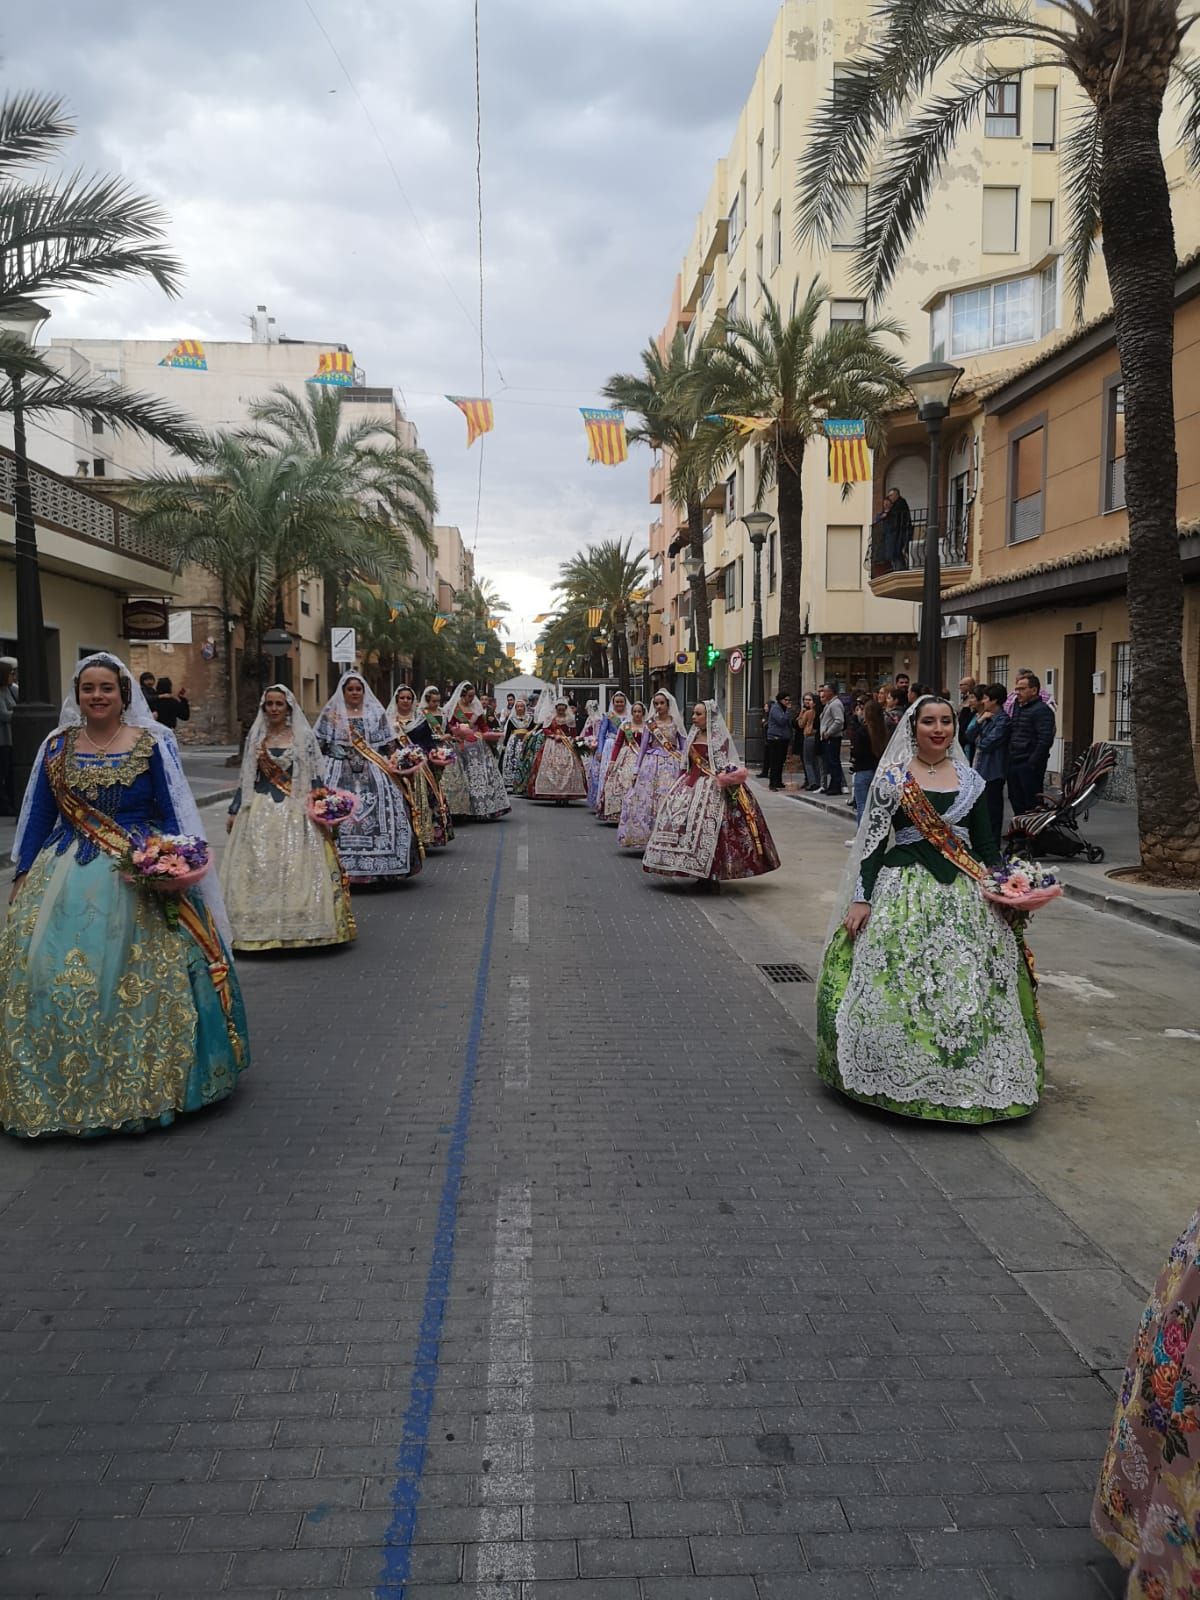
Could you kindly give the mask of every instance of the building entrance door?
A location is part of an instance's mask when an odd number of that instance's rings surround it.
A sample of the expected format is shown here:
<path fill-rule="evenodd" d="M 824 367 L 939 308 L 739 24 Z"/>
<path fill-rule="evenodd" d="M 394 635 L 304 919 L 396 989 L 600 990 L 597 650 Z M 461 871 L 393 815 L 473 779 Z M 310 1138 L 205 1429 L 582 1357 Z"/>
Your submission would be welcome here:
<path fill-rule="evenodd" d="M 1078 633 L 1064 637 L 1064 698 L 1060 734 L 1071 746 L 1063 751 L 1063 766 L 1064 776 L 1073 762 L 1090 746 L 1094 739 L 1095 699 L 1091 680 L 1096 669 L 1096 633 Z"/>

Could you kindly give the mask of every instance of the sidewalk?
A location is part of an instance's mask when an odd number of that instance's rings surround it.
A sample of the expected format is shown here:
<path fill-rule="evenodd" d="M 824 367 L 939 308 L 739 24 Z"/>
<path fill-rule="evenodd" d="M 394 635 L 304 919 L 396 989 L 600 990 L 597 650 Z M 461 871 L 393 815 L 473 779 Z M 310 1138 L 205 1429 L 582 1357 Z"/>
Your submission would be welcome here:
<path fill-rule="evenodd" d="M 1098 910 L 1195 942 L 1200 942 L 1200 894 L 1193 890 L 1156 888 L 1110 877 L 1114 870 L 1139 864 L 1136 809 L 1129 805 L 1100 801 L 1080 828 L 1088 841 L 1104 848 L 1105 859 L 1093 866 L 1081 857 L 1074 861 L 1046 860 L 1060 878 L 1068 896 Z M 849 796 L 830 797 L 802 789 L 791 774 L 785 776 L 787 798 L 816 807 L 847 821 L 847 838 L 855 832 L 853 811 L 848 803 Z M 756 791 L 766 789 L 765 782 L 754 779 Z"/>

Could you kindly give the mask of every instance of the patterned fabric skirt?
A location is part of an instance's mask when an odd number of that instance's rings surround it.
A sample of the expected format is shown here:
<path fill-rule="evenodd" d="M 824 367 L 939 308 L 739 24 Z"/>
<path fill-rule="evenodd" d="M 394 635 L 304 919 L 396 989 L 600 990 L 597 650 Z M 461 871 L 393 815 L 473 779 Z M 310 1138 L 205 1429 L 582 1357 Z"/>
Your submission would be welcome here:
<path fill-rule="evenodd" d="M 472 744 L 461 744 L 458 748 L 458 760 L 449 771 L 459 770 L 464 781 L 469 803 L 468 815 L 477 820 L 493 820 L 509 812 L 511 808 L 497 762 L 489 746 L 480 739 Z"/>
<path fill-rule="evenodd" d="M 1092 1510 L 1092 1530 L 1129 1573 L 1127 1600 L 1194 1600 L 1200 1593 L 1200 1306 L 1200 1212 L 1171 1249 L 1139 1324 L 1122 1384 Z"/>
<path fill-rule="evenodd" d="M 161 899 L 127 884 L 103 853 L 85 864 L 47 847 L 34 861 L 0 934 L 0 1121 L 9 1133 L 32 1137 L 48 1134 L 93 1135 L 109 1131 L 141 1132 L 228 1096 L 249 1059 L 245 1014 L 232 962 L 233 1025 L 242 1045 L 239 1062 L 203 953 L 184 928 L 171 928 Z"/>
<path fill-rule="evenodd" d="M 587 781 L 583 763 L 573 747 L 558 738 L 546 738 L 537 756 L 527 784 L 527 795 L 531 800 L 558 801 L 585 798 L 587 791 Z"/>
<path fill-rule="evenodd" d="M 455 746 L 455 760 L 447 766 L 441 769 L 441 781 L 442 792 L 449 811 L 454 818 L 471 818 L 471 800 L 465 773 L 461 746 Z"/>
<path fill-rule="evenodd" d="M 876 882 L 869 921 L 855 941 L 840 927 L 826 951 L 818 988 L 818 1073 L 827 1083 L 858 1100 L 925 1120 L 979 1124 L 1025 1116 L 1037 1106 L 1043 1082 L 1044 1049 L 1033 987 L 1021 945 L 1010 926 L 964 874 L 943 886 L 921 865 L 883 868 Z"/>
<path fill-rule="evenodd" d="M 513 793 L 519 796 L 527 797 L 528 781 L 530 772 L 544 741 L 544 735 L 539 731 L 534 731 L 522 742 L 523 748 L 517 760 Z"/>
<path fill-rule="evenodd" d="M 424 775 L 424 780 L 429 799 L 432 834 L 430 842 L 433 847 L 444 847 L 454 839 L 454 831 L 450 808 L 442 785 L 442 775 L 449 768 L 426 767 Z"/>
<path fill-rule="evenodd" d="M 761 809 L 745 784 L 724 789 L 710 776 L 680 776 L 660 805 L 643 859 L 643 870 L 658 875 L 720 881 L 730 881 L 763 875 L 778 868 L 781 862 Z"/>
<path fill-rule="evenodd" d="M 364 883 L 409 877 L 419 872 L 423 861 L 405 797 L 392 778 L 373 764 L 356 757 L 348 760 L 332 755 L 325 762 L 325 784 L 351 791 L 359 798 L 359 811 L 338 829 L 337 849 L 345 871 L 351 881 Z"/>
<path fill-rule="evenodd" d="M 237 951 L 336 945 L 352 941 L 357 936 L 349 896 L 344 886 L 341 865 L 330 838 L 310 820 L 302 808 L 256 792 L 238 814 L 220 867 L 220 881 Z"/>
<path fill-rule="evenodd" d="M 599 787 L 603 763 L 603 752 L 599 750 L 587 755 L 583 762 L 586 781 L 586 802 L 589 810 L 595 811 L 597 807 Z"/>
<path fill-rule="evenodd" d="M 637 758 L 637 748 L 626 746 L 609 765 L 599 800 L 597 814 L 602 822 L 616 826 L 620 821 L 622 806 L 635 777 Z"/>
<path fill-rule="evenodd" d="M 658 808 L 680 775 L 681 757 L 676 757 L 652 743 L 643 757 L 640 769 L 629 788 L 621 809 L 617 840 L 618 847 L 643 850 L 649 842 Z"/>
<path fill-rule="evenodd" d="M 401 787 L 408 806 L 411 819 L 420 845 L 426 849 L 435 842 L 433 816 L 430 800 L 430 791 L 425 774 L 426 769 L 422 768 L 403 777 Z"/>
<path fill-rule="evenodd" d="M 512 734 L 505 745 L 501 763 L 501 775 L 507 790 L 511 792 L 516 789 L 521 762 L 525 747 L 529 740 L 529 735 Z"/>

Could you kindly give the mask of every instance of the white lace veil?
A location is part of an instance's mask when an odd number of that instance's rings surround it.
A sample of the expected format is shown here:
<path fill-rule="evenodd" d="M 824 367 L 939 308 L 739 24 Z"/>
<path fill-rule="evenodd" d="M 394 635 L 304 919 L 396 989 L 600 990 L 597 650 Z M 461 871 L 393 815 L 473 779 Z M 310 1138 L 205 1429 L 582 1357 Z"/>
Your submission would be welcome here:
<path fill-rule="evenodd" d="M 921 708 L 930 700 L 941 702 L 941 696 L 922 696 L 903 716 L 884 751 L 873 776 L 866 805 L 835 900 L 826 938 L 827 944 L 843 921 L 854 899 L 863 862 L 889 835 L 910 765 L 916 754 L 916 721 Z M 962 782 L 969 771 L 956 732 L 948 749 Z"/>
<path fill-rule="evenodd" d="M 531 716 L 528 703 L 524 697 L 518 697 L 511 709 L 506 713 L 503 724 L 504 728 L 528 729 L 531 724 Z"/>
<path fill-rule="evenodd" d="M 653 702 L 660 694 L 667 700 L 669 717 L 680 737 L 685 736 L 687 732 L 682 714 L 675 696 L 664 689 L 658 689 L 652 694 L 650 703 L 647 709 L 647 723 L 655 717 L 655 712 Z"/>
<path fill-rule="evenodd" d="M 688 734 L 687 747 L 689 752 L 693 743 L 703 736 L 708 746 L 708 763 L 716 772 L 728 767 L 740 767 L 741 763 L 737 748 L 716 699 L 703 701 L 706 712 L 706 730 L 701 730 L 693 726 Z"/>
<path fill-rule="evenodd" d="M 619 724 L 627 722 L 631 719 L 631 698 L 621 690 L 617 690 L 610 699 L 606 714 L 609 720 Z M 619 695 L 625 702 L 624 709 L 619 711 L 615 708 L 615 702 Z"/>
<path fill-rule="evenodd" d="M 240 778 L 242 804 L 247 805 L 253 793 L 259 753 L 268 736 L 269 724 L 263 706 L 267 693 L 281 693 L 288 702 L 290 713 L 289 722 L 292 734 L 291 792 L 287 803 L 296 808 L 305 808 L 315 778 L 323 774 L 323 761 L 316 736 L 290 690 L 283 684 L 268 685 L 260 700 L 258 714 L 248 733 L 244 748 Z"/>
<path fill-rule="evenodd" d="M 419 709 L 422 715 L 433 714 L 444 716 L 445 712 L 444 706 L 439 704 L 437 713 L 430 713 L 428 706 L 428 697 L 435 692 L 441 698 L 440 688 L 434 684 L 429 684 L 422 690 L 418 703 Z"/>
<path fill-rule="evenodd" d="M 570 704 L 563 695 L 556 695 L 544 692 L 538 710 L 538 725 L 543 729 L 547 729 L 555 721 L 559 705 L 566 707 L 570 719 Z M 572 719 L 572 731 L 575 726 Z"/>
<path fill-rule="evenodd" d="M 417 697 L 415 687 L 410 684 L 400 684 L 392 698 L 388 712 L 390 724 L 396 733 L 406 733 L 424 722 L 424 714 L 421 702 Z M 398 704 L 398 696 L 405 691 L 410 692 L 414 698 L 412 714 L 407 720 L 402 718 Z"/>
<path fill-rule="evenodd" d="M 391 727 L 385 708 L 371 689 L 362 673 L 355 669 L 344 673 L 335 690 L 319 714 L 315 730 L 318 741 L 324 743 L 346 743 L 350 737 L 350 718 L 344 697 L 344 687 L 349 680 L 356 680 L 362 684 L 364 693 L 361 715 L 367 743 L 375 743 L 387 740 Z"/>
<path fill-rule="evenodd" d="M 471 689 L 474 694 L 474 684 L 469 680 L 463 680 L 457 685 L 449 699 L 443 706 L 443 711 L 447 721 L 447 726 L 452 721 L 462 695 L 466 689 Z M 478 715 L 482 713 L 482 705 L 476 695 L 473 715 Z"/>
<path fill-rule="evenodd" d="M 86 667 L 103 666 L 118 673 L 129 692 L 129 704 L 122 713 L 122 722 L 148 731 L 155 740 L 163 763 L 168 789 L 179 827 L 186 834 L 208 838 L 184 771 L 174 732 L 155 720 L 137 682 L 127 666 L 116 657 L 106 652 L 97 652 L 78 662 L 70 693 L 63 700 L 57 727 L 40 746 L 23 799 L 12 851 L 12 860 L 16 863 L 20 856 L 31 813 L 36 776 L 41 767 L 49 741 L 68 728 L 83 726 L 83 717 L 75 695 L 75 686 Z M 230 946 L 232 937 L 215 868 L 210 868 L 198 885 L 198 892 L 209 908 L 222 939 Z"/>

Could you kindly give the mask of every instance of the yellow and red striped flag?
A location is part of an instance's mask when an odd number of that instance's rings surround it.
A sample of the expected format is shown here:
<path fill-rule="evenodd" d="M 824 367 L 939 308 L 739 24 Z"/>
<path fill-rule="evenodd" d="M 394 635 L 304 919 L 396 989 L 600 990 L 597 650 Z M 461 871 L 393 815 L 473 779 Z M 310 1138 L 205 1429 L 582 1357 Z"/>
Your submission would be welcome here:
<path fill-rule="evenodd" d="M 593 607 L 588 609 L 587 614 L 587 620 L 589 628 L 595 629 L 599 627 L 601 623 L 603 615 L 603 607 Z"/>
<path fill-rule="evenodd" d="M 865 423 L 861 420 L 826 419 L 823 428 L 829 444 L 829 478 L 836 483 L 859 482 L 870 480 L 869 454 L 865 436 Z"/>
<path fill-rule="evenodd" d="M 447 627 L 452 619 L 449 614 L 436 614 L 432 623 L 432 630 L 436 636 L 446 627 Z"/>
<path fill-rule="evenodd" d="M 776 420 L 772 417 L 765 417 L 723 414 L 723 420 L 734 424 L 743 437 L 748 437 L 757 432 L 765 430 L 771 427 Z"/>
<path fill-rule="evenodd" d="M 320 351 L 317 372 L 306 381 L 312 383 L 339 387 L 352 386 L 354 379 L 354 358 L 352 352 L 345 350 Z"/>
<path fill-rule="evenodd" d="M 163 367 L 199 370 L 207 370 L 207 362 L 204 346 L 199 340 L 181 339 L 172 348 L 164 358 L 159 361 L 158 365 Z"/>
<path fill-rule="evenodd" d="M 623 412 L 615 410 L 580 408 L 588 438 L 588 459 L 592 462 L 611 466 L 623 463 L 628 459 L 627 439 Z"/>
<path fill-rule="evenodd" d="M 468 431 L 467 448 L 469 449 L 480 436 L 494 430 L 494 406 L 491 400 L 484 398 L 476 398 L 447 395 L 446 398 L 462 412 L 466 418 Z"/>

